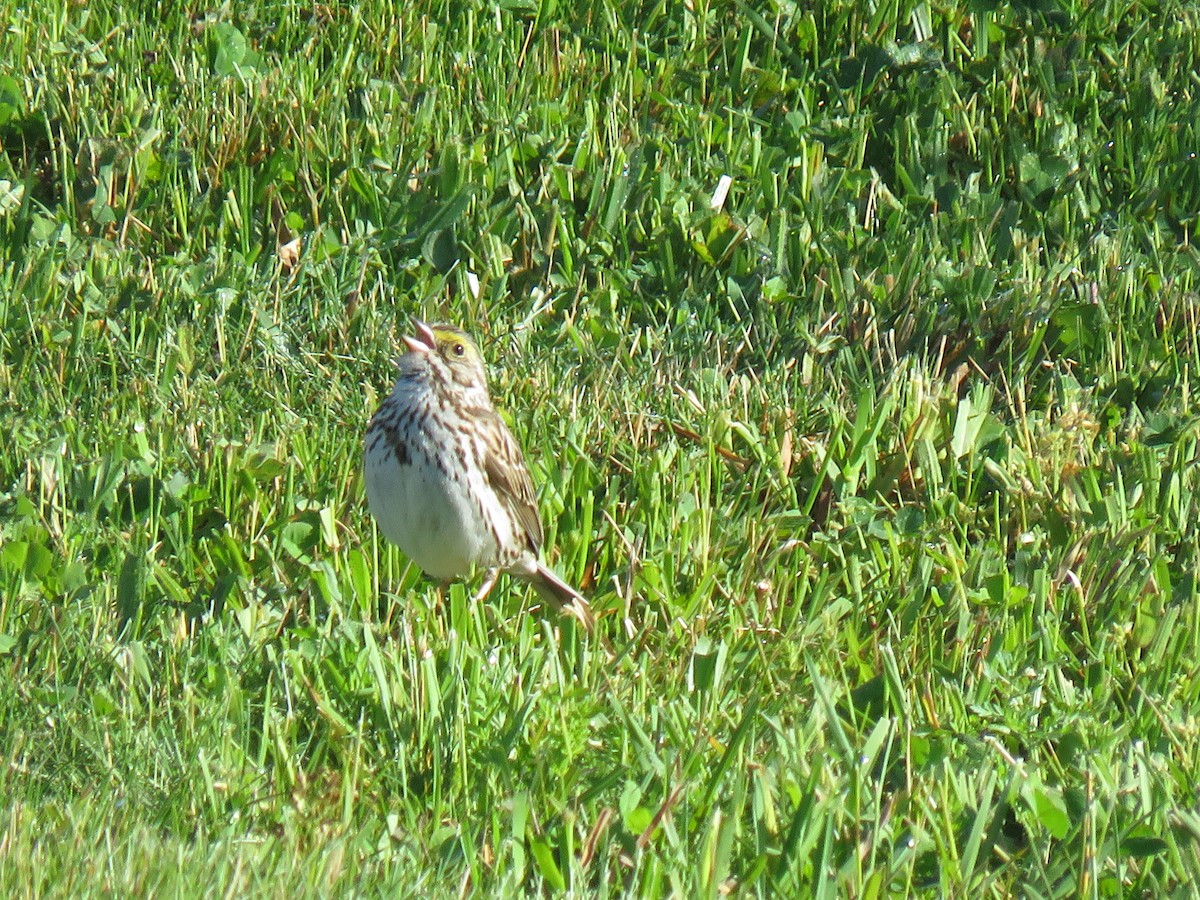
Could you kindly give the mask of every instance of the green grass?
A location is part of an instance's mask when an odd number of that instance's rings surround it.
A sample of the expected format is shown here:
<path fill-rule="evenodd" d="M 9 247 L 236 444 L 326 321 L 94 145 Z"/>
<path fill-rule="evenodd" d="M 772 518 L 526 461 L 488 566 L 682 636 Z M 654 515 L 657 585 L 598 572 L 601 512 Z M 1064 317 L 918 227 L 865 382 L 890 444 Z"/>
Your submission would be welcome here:
<path fill-rule="evenodd" d="M 1200 589 L 1197 220 L 1200 215 L 1200 17 L 1192 3 L 806 4 L 264 4 L 201 8 L 104 2 L 31 5 L 0 0 L 0 889 L 5 896 L 412 895 L 1183 896 L 1200 877 Z M 439 609 L 434 589 L 378 536 L 363 501 L 359 458 L 366 419 L 389 386 L 399 338 L 413 315 L 461 322 L 481 339 L 497 399 L 523 441 L 541 496 L 552 565 L 589 594 L 616 659 L 567 624 L 527 614 L 531 593 L 504 579 L 482 606 L 457 584 Z M 722 175 L 733 179 L 722 210 L 709 205 Z"/>

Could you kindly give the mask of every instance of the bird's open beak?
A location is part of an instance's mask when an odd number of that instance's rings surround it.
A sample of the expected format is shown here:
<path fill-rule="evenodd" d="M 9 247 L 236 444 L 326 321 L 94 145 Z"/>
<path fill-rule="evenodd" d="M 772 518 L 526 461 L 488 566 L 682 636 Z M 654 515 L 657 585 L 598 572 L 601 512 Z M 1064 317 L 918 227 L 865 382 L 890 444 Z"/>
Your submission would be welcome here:
<path fill-rule="evenodd" d="M 419 353 L 425 353 L 434 349 L 436 342 L 434 334 L 429 325 L 415 318 L 413 322 L 416 332 L 416 336 L 404 336 L 403 340 L 410 352 Z"/>

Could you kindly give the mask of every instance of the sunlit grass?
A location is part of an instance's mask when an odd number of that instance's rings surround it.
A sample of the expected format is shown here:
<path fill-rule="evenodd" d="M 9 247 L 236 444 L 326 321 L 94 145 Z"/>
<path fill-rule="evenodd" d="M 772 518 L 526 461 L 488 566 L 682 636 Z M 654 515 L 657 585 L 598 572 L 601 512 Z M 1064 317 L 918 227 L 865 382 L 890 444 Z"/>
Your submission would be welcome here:
<path fill-rule="evenodd" d="M 7 894 L 478 894 L 1108 896 L 1177 894 L 1200 878 L 1194 760 L 1200 757 L 1196 363 L 1200 358 L 1194 231 L 1200 196 L 1197 12 L 1185 3 L 1131 11 L 1111 3 L 1052 8 L 733 4 L 703 6 L 274 5 L 190 14 L 103 4 L 0 8 L 0 477 L 0 884 Z M 400 335 L 413 315 L 461 322 L 481 340 L 498 404 L 523 442 L 540 493 L 550 560 L 603 614 L 596 638 L 529 612 L 535 595 L 505 579 L 481 606 L 458 584 L 442 598 L 377 532 L 364 504 L 359 464 L 364 423 L 390 385 Z"/>

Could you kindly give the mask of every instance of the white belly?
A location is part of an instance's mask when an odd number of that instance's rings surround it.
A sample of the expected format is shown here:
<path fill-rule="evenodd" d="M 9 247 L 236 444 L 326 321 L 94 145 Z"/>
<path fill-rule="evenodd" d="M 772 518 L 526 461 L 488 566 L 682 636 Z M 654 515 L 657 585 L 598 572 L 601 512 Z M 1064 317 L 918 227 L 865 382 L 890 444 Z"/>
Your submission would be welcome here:
<path fill-rule="evenodd" d="M 442 581 L 468 576 L 474 568 L 496 565 L 497 547 L 489 529 L 485 526 L 478 508 L 461 485 L 456 484 L 414 447 L 415 464 L 399 464 L 391 453 L 369 453 L 365 462 L 365 485 L 369 507 L 385 537 L 395 544 L 430 577 Z M 490 487 L 475 484 L 476 497 L 481 489 L 490 497 Z"/>

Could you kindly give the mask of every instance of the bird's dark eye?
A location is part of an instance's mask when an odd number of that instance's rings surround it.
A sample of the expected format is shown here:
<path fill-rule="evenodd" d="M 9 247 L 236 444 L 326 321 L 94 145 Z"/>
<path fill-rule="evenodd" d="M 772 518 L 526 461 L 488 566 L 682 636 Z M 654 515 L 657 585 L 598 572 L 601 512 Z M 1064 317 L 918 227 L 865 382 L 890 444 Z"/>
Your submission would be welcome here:
<path fill-rule="evenodd" d="M 460 357 L 464 356 L 465 350 L 465 346 L 461 343 L 454 343 L 452 350 L 455 356 Z"/>

